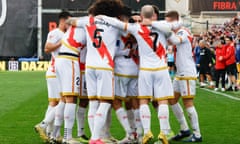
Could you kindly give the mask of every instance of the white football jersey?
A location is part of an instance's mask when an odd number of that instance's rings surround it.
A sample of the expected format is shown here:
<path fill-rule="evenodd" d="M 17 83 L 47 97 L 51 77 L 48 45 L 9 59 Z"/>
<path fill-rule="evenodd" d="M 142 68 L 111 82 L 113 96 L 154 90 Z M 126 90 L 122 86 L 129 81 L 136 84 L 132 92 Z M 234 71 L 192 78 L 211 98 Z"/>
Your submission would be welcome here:
<path fill-rule="evenodd" d="M 152 27 L 139 24 L 128 24 L 127 31 L 128 31 L 134 35 L 137 41 L 138 45 L 140 60 L 140 69 L 150 70 L 154 70 L 162 67 L 166 67 L 167 66 L 166 59 L 166 51 L 167 41 L 164 34 L 153 28 Z"/>
<path fill-rule="evenodd" d="M 120 35 L 120 31 L 100 20 L 96 19 L 93 17 L 83 17 L 78 20 L 77 21 L 77 26 L 80 27 L 84 27 L 86 31 L 87 41 L 87 49 L 86 62 L 86 66 L 89 67 L 99 69 L 113 69 L 114 67 L 114 63 L 113 58 L 115 54 L 117 47 L 117 41 Z"/>
<path fill-rule="evenodd" d="M 191 46 L 192 41 L 192 37 L 191 33 L 184 28 L 182 28 L 175 34 L 171 34 L 173 35 L 169 38 L 170 42 L 171 42 L 176 45 L 176 50 L 177 48 L 176 55 L 176 65 L 177 71 L 176 75 L 179 76 L 189 76 L 196 77 L 197 74 L 196 71 L 195 63 L 193 58 L 192 49 L 192 44 Z"/>
<path fill-rule="evenodd" d="M 55 44 L 59 42 L 59 40 L 60 42 L 64 34 L 65 33 L 58 28 L 55 29 L 49 32 L 47 38 L 46 43 L 50 43 Z M 59 48 L 55 50 L 56 51 L 51 52 L 51 61 L 49 67 L 48 67 L 47 75 L 51 75 L 49 74 L 48 73 L 55 72 L 55 59 L 59 52 Z"/>
<path fill-rule="evenodd" d="M 119 45 L 118 51 L 117 49 L 116 55 L 114 59 L 115 67 L 115 74 L 117 74 L 128 77 L 129 76 L 138 76 L 139 66 L 139 59 L 137 51 L 138 46 L 136 42 L 135 45 L 133 42 L 128 40 L 126 37 L 123 36 L 122 35 L 118 41 L 119 42 L 118 46 Z M 130 51 L 131 49 L 134 53 L 131 55 L 130 56 Z"/>
<path fill-rule="evenodd" d="M 79 55 L 81 49 L 85 46 L 86 42 L 86 37 L 85 32 L 83 28 L 79 28 L 77 27 L 71 26 L 64 35 L 62 39 L 62 45 L 59 50 L 60 53 L 69 53 Z"/>

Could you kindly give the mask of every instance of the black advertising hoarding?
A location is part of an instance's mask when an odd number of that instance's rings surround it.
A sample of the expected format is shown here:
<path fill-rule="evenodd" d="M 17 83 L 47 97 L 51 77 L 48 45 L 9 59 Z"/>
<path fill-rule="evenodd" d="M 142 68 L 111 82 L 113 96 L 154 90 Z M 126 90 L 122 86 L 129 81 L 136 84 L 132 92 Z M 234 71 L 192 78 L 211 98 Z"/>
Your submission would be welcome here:
<path fill-rule="evenodd" d="M 37 0 L 0 0 L 0 22 L 1 20 L 0 27 L 0 57 L 31 57 L 37 54 Z M 4 17 L 4 14 L 6 14 L 6 17 Z"/>
<path fill-rule="evenodd" d="M 96 1 L 94 0 L 53 0 L 43 0 L 43 8 L 46 9 L 64 9 L 81 10 L 87 10 L 90 5 L 94 2 Z M 150 4 L 158 6 L 160 10 L 165 10 L 165 0 L 122 0 L 123 2 L 134 10 L 140 10 L 141 7 L 146 4 Z"/>
<path fill-rule="evenodd" d="M 43 0 L 43 9 L 49 9 L 68 10 L 74 11 L 77 12 L 72 14 L 75 16 L 80 16 L 87 15 L 86 11 L 95 0 L 50 0 Z M 42 14 L 42 48 L 43 48 L 46 41 L 47 36 L 48 32 L 57 27 L 58 13 L 48 13 L 46 12 Z M 130 7 L 135 11 L 139 11 L 143 5 L 147 4 L 151 4 L 155 5 L 159 7 L 160 11 L 164 11 L 165 9 L 165 0 L 146 0 L 123 0 L 124 4 L 128 5 Z M 50 55 L 43 54 L 45 58 L 49 59 L 50 57 Z M 85 11 L 85 13 L 80 13 L 76 11 Z"/>
<path fill-rule="evenodd" d="M 198 14 L 202 11 L 240 11 L 240 0 L 189 0 L 189 6 L 191 13 L 195 14 L 194 13 Z"/>

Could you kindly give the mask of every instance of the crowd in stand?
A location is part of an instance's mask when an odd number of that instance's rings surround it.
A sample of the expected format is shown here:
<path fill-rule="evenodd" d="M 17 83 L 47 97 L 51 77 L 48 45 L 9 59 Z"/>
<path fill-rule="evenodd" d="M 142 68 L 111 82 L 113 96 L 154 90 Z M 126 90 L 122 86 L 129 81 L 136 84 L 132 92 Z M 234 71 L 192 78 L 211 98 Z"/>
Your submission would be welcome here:
<path fill-rule="evenodd" d="M 206 32 L 202 33 L 194 38 L 193 45 L 193 54 L 196 62 L 196 66 L 198 73 L 199 77 L 200 87 L 207 87 L 214 88 L 215 91 L 221 90 L 222 91 L 238 91 L 238 83 L 240 66 L 239 61 L 240 63 L 240 12 L 237 16 L 228 21 L 221 25 L 214 25 Z M 221 82 L 221 85 L 218 84 Z"/>

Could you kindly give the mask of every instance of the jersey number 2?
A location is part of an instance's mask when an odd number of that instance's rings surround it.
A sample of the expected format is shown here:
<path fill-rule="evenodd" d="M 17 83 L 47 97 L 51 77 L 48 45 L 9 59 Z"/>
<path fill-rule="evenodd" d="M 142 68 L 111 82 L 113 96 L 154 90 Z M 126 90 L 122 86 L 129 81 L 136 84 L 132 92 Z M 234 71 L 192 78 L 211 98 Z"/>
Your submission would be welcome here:
<path fill-rule="evenodd" d="M 97 28 L 94 32 L 94 39 L 93 46 L 96 48 L 100 48 L 102 41 L 102 35 L 101 37 L 100 32 L 104 32 L 104 30 L 103 29 L 99 29 Z"/>

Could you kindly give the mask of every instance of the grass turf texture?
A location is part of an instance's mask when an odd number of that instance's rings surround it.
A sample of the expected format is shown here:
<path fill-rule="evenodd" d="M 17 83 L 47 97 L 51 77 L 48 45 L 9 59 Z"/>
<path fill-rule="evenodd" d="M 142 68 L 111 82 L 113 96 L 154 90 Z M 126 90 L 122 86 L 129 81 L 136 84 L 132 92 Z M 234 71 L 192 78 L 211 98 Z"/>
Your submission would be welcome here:
<path fill-rule="evenodd" d="M 41 121 L 47 107 L 47 91 L 45 77 L 45 72 L 0 72 L 0 144 L 41 144 L 43 143 L 34 130 L 34 125 Z M 240 139 L 239 133 L 240 127 L 240 114 L 239 109 L 240 105 L 240 101 L 232 100 L 223 96 L 214 94 L 201 89 L 197 89 L 197 97 L 195 100 L 196 107 L 198 111 L 200 120 L 201 132 L 203 136 L 203 140 L 202 144 L 240 144 Z M 111 131 L 113 136 L 119 139 L 123 138 L 125 134 L 116 117 L 114 111 L 112 114 L 112 122 Z M 156 139 L 159 132 L 159 126 L 156 113 L 151 106 L 152 116 L 152 130 Z M 179 126 L 171 111 L 170 117 L 172 128 L 176 134 L 179 128 Z M 239 92 L 234 92 L 233 96 L 239 97 Z M 75 125 L 73 135 L 76 136 L 76 127 Z M 89 131 L 87 127 L 86 131 L 89 136 Z M 171 142 L 177 144 L 182 142 Z"/>

